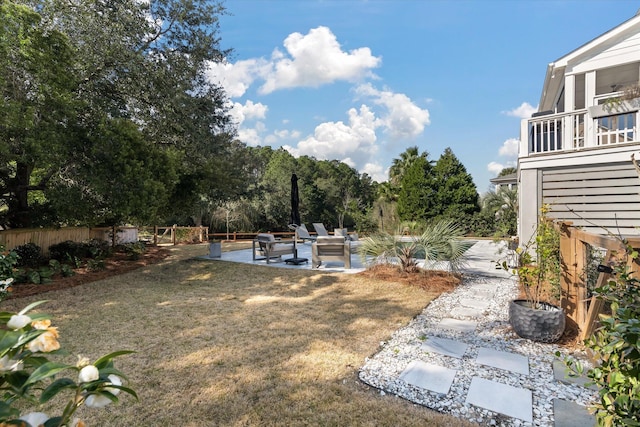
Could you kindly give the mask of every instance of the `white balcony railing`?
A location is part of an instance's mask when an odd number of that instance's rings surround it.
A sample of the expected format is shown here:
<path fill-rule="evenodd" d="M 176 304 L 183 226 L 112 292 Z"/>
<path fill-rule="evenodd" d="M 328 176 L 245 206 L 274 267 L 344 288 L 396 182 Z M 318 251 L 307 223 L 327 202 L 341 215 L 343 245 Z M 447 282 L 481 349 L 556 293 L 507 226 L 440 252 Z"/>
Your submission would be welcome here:
<path fill-rule="evenodd" d="M 591 147 L 608 146 L 615 144 L 634 142 L 639 140 L 638 129 L 639 115 L 638 111 L 619 113 L 592 118 L 586 109 L 567 113 L 551 114 L 532 118 L 523 121 L 521 129 L 521 138 L 520 157 L 526 157 L 530 155 L 571 151 Z"/>

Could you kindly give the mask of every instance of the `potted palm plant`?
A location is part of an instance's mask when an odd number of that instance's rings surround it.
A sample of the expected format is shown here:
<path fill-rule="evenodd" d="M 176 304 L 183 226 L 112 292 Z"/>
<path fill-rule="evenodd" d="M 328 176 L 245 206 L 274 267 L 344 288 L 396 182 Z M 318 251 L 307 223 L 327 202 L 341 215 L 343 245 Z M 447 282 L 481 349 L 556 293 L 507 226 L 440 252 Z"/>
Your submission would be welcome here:
<path fill-rule="evenodd" d="M 542 342 L 554 342 L 561 338 L 565 328 L 566 320 L 564 310 L 559 306 L 561 294 L 560 276 L 561 272 L 560 253 L 560 233 L 555 224 L 547 215 L 549 208 L 546 204 L 541 210 L 536 232 L 528 243 L 517 249 L 518 259 L 517 266 L 511 270 L 518 278 L 522 297 L 511 301 L 509 307 L 509 321 L 514 330 L 520 337 Z M 509 269 L 505 261 L 501 268 Z"/>

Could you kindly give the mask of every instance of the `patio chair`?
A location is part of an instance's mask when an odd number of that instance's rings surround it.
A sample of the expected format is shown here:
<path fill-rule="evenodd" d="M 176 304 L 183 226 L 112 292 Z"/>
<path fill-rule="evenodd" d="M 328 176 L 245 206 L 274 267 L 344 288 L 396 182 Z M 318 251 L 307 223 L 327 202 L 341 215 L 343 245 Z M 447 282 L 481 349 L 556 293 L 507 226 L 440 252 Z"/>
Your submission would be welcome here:
<path fill-rule="evenodd" d="M 344 237 L 340 236 L 319 236 L 312 245 L 312 268 L 317 268 L 321 265 L 322 261 L 336 261 L 343 262 L 345 269 L 351 269 L 351 244 L 350 240 L 345 241 Z"/>
<path fill-rule="evenodd" d="M 272 258 L 277 258 L 280 262 L 282 259 L 282 255 L 288 255 L 290 254 L 295 257 L 296 255 L 295 245 L 292 241 L 284 242 L 277 240 L 273 234 L 265 233 L 259 233 L 252 243 L 253 260 L 266 259 L 267 264 L 269 264 Z"/>
<path fill-rule="evenodd" d="M 298 225 L 294 224 L 293 224 L 289 226 L 289 227 L 294 229 L 296 234 L 295 237 L 296 240 L 301 240 L 304 242 L 303 243 L 308 240 L 308 241 L 312 241 L 312 242 L 316 240 L 316 236 L 312 236 L 309 232 L 305 225 L 305 224 Z"/>
<path fill-rule="evenodd" d="M 329 236 L 329 234 L 325 227 L 324 227 L 323 223 L 313 223 L 313 226 L 318 236 Z"/>
<path fill-rule="evenodd" d="M 353 253 L 357 252 L 358 247 L 361 245 L 362 241 L 360 241 L 357 233 L 353 233 L 349 234 L 348 233 L 346 228 L 335 228 L 334 231 L 334 236 L 340 236 L 344 237 L 345 241 L 350 241 L 351 251 Z"/>

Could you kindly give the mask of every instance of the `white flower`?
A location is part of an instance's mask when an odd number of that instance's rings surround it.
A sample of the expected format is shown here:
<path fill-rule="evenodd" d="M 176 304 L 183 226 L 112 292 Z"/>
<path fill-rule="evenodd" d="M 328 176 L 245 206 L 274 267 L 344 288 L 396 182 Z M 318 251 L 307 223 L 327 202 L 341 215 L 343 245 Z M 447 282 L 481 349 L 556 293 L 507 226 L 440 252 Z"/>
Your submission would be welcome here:
<path fill-rule="evenodd" d="M 19 360 L 10 359 L 8 355 L 0 357 L 0 372 L 15 371 L 21 370 L 23 367 L 23 361 Z"/>
<path fill-rule="evenodd" d="M 32 412 L 27 414 L 20 417 L 19 419 L 28 423 L 33 427 L 37 427 L 43 425 L 49 418 L 45 413 L 39 412 Z"/>
<path fill-rule="evenodd" d="M 80 370 L 78 380 L 81 383 L 85 383 L 97 380 L 99 377 L 99 372 L 97 368 L 93 365 L 87 365 Z"/>
<path fill-rule="evenodd" d="M 4 280 L 0 280 L 0 286 L 8 286 L 15 280 L 12 278 L 8 278 Z"/>
<path fill-rule="evenodd" d="M 87 397 L 85 401 L 85 405 L 90 408 L 101 408 L 106 406 L 112 402 L 109 398 L 103 395 L 91 395 Z"/>
<path fill-rule="evenodd" d="M 111 382 L 107 384 L 113 385 L 120 386 L 122 385 L 122 380 L 117 376 L 112 374 L 108 376 L 109 381 Z M 119 394 L 121 390 L 117 388 L 109 387 L 105 387 L 104 390 L 110 393 L 115 396 Z"/>
<path fill-rule="evenodd" d="M 32 319 L 27 315 L 12 315 L 10 319 L 7 323 L 7 327 L 13 330 L 16 330 L 21 329 L 32 322 Z"/>

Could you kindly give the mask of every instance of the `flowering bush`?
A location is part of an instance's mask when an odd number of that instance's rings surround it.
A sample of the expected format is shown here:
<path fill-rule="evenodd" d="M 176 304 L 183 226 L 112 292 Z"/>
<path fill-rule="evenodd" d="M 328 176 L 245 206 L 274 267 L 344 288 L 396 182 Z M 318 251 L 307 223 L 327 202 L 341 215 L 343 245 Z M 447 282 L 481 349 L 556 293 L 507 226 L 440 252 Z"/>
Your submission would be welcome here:
<path fill-rule="evenodd" d="M 118 351 L 102 357 L 91 363 L 88 359 L 79 357 L 77 365 L 69 365 L 48 360 L 46 355 L 60 350 L 59 336 L 57 328 L 51 326 L 51 321 L 47 315 L 39 313 L 28 314 L 31 310 L 45 301 L 41 301 L 29 305 L 18 313 L 0 312 L 0 392 L 2 396 L 0 403 L 0 426 L 47 427 L 61 426 L 76 427 L 83 427 L 85 423 L 73 416 L 82 405 L 92 408 L 100 408 L 117 401 L 120 392 L 128 393 L 137 399 L 136 391 L 123 385 L 124 375 L 114 367 L 113 358 L 133 352 L 129 351 Z M 45 403 L 62 392 L 68 392 L 71 396 L 61 415 L 52 417 L 40 412 L 32 412 L 21 416 L 20 411 L 12 406 L 18 399 L 25 399 L 34 403 Z M 76 372 L 76 379 L 57 376 L 64 371 Z"/>
<path fill-rule="evenodd" d="M 18 257 L 15 251 L 4 251 L 4 247 L 0 244 L 0 301 L 6 297 L 10 291 L 10 287 L 14 280 L 14 265 L 17 263 Z"/>

